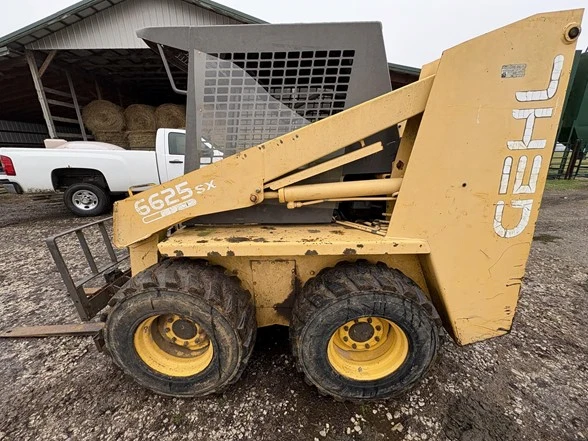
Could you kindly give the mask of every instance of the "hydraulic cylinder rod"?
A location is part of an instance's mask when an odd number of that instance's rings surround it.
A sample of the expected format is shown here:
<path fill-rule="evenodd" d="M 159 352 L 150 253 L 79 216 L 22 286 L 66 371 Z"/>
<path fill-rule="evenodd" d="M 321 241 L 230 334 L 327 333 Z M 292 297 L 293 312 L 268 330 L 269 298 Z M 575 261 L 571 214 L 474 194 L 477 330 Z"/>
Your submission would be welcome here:
<path fill-rule="evenodd" d="M 264 192 L 264 199 L 278 199 L 282 203 L 300 201 L 307 201 L 323 199 L 333 199 L 374 196 L 387 195 L 391 195 L 399 191 L 402 182 L 402 178 L 390 178 L 386 179 L 377 179 L 357 181 L 339 182 L 315 184 L 291 186 L 279 189 L 277 192 Z"/>

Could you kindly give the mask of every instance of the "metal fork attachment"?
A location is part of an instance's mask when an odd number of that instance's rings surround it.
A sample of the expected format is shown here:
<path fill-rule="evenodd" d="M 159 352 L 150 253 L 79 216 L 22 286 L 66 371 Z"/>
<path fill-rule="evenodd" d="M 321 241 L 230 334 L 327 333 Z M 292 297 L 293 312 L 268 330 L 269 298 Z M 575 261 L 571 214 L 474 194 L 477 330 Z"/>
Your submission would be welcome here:
<path fill-rule="evenodd" d="M 47 245 L 69 294 L 75 305 L 81 319 L 87 321 L 97 315 L 107 304 L 110 299 L 130 277 L 130 269 L 121 269 L 128 259 L 128 252 L 117 253 L 113 247 L 111 239 L 106 228 L 106 223 L 112 221 L 112 216 L 98 221 L 92 222 L 76 228 L 68 230 L 46 239 Z M 62 253 L 57 244 L 58 239 L 75 234 L 92 273 L 78 280 L 74 280 Z M 109 262 L 105 265 L 99 268 L 86 238 L 85 232 L 97 228 L 99 232 L 107 253 Z M 99 288 L 91 288 L 87 285 L 101 276 L 105 277 L 105 285 Z"/>

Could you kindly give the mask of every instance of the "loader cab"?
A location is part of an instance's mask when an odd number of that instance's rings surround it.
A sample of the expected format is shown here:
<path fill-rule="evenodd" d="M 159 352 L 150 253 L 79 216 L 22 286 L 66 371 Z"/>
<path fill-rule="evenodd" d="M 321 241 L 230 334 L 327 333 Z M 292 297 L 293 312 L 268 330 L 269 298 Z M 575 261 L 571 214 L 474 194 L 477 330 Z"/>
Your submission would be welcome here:
<path fill-rule="evenodd" d="M 138 35 L 160 56 L 171 80 L 172 89 L 186 96 L 186 142 L 181 146 L 184 153 L 184 164 L 169 165 L 178 171 L 183 165 L 185 173 L 201 168 L 292 131 L 316 122 L 391 91 L 388 68 L 380 23 L 332 23 L 323 25 L 288 25 L 286 34 L 268 34 L 268 27 L 252 27 L 246 40 L 241 35 L 243 30 L 235 27 L 199 27 L 197 39 L 190 37 L 188 28 L 150 28 L 139 31 Z M 347 219 L 360 213 L 363 218 L 370 212 L 384 213 L 385 203 L 374 209 L 373 204 L 350 204 L 327 203 L 290 210 L 274 201 L 265 201 L 259 205 L 199 218 L 201 222 L 214 224 L 235 223 L 330 223 L 335 214 Z M 389 173 L 399 145 L 398 128 L 394 126 L 365 138 L 366 145 L 381 141 L 383 148 L 381 152 L 320 174 L 302 182 L 306 184 L 357 180 Z M 362 148 L 357 142 L 323 158 L 328 160 Z M 171 66 L 189 73 L 188 83 L 175 82 Z M 169 144 L 180 142 L 178 134 L 170 134 L 174 139 Z M 356 34 L 366 38 L 357 39 Z"/>

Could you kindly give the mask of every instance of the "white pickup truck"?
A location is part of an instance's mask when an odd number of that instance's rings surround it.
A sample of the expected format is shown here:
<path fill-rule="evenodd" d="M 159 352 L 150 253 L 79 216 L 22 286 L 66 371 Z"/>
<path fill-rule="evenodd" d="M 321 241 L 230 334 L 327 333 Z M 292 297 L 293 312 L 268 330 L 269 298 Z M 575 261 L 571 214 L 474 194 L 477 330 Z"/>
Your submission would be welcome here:
<path fill-rule="evenodd" d="M 155 151 L 130 151 L 105 143 L 75 141 L 66 143 L 55 148 L 0 148 L 0 159 L 3 170 L 0 170 L 0 183 L 9 191 L 20 193 L 43 192 L 51 191 L 64 192 L 64 202 L 68 209 L 78 216 L 95 216 L 103 213 L 111 208 L 111 200 L 126 193 L 133 186 L 162 183 L 184 174 L 185 131 L 177 129 L 159 129 L 157 133 Z M 211 158 L 201 158 L 201 162 L 205 161 L 212 162 L 222 159 L 222 154 L 203 140 L 203 145 L 211 149 Z"/>

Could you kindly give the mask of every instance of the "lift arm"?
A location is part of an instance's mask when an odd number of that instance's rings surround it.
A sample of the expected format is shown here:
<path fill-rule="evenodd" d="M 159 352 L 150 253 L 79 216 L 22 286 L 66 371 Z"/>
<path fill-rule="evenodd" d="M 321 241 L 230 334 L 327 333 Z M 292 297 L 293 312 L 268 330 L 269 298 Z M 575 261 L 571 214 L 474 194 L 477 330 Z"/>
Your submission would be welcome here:
<path fill-rule="evenodd" d="M 114 210 L 114 243 L 121 248 L 145 239 L 174 225 L 199 216 L 247 207 L 261 203 L 264 199 L 264 186 L 268 183 L 354 143 L 423 112 L 434 81 L 434 74 L 417 82 L 353 107 L 342 112 L 226 158 L 221 161 L 197 170 L 116 203 Z"/>

